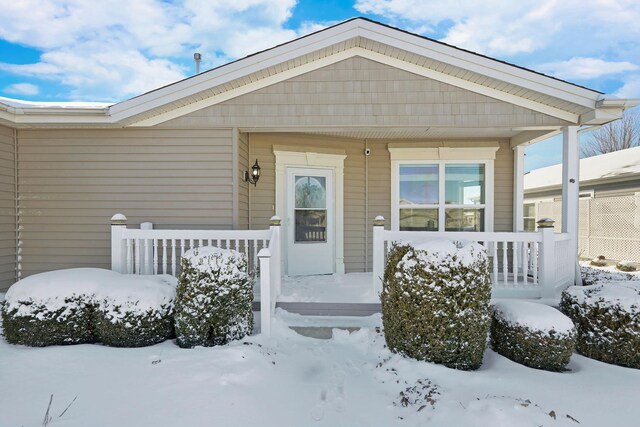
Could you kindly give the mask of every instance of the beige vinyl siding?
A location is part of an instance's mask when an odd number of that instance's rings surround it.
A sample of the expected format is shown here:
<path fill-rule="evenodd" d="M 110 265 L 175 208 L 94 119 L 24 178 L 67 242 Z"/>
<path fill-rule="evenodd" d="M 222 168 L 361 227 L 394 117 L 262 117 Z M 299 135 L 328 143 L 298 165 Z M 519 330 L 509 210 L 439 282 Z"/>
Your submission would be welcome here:
<path fill-rule="evenodd" d="M 440 146 L 473 146 L 473 141 L 397 141 L 393 140 L 377 141 L 316 136 L 297 134 L 262 134 L 250 134 L 250 158 L 258 158 L 263 174 L 257 187 L 250 186 L 250 226 L 254 229 L 268 228 L 268 219 L 274 214 L 275 202 L 275 157 L 273 153 L 273 145 L 284 145 L 300 151 L 319 152 L 326 150 L 344 149 L 347 155 L 344 166 L 344 241 L 345 271 L 350 272 L 370 271 L 372 263 L 372 223 L 375 216 L 382 215 L 386 218 L 388 229 L 391 216 L 391 166 L 388 144 L 400 142 L 413 144 L 417 147 Z M 512 231 L 512 221 L 513 153 L 507 140 L 502 140 L 495 160 L 494 227 L 496 231 Z M 365 147 L 371 148 L 371 156 L 365 156 L 364 152 Z"/>
<path fill-rule="evenodd" d="M 159 125 L 168 127 L 219 126 L 254 128 L 295 127 L 312 127 L 399 126 L 472 128 L 479 127 L 509 127 L 543 125 L 567 125 L 564 121 L 553 117 L 398 69 L 387 65 L 359 57 L 354 57 L 337 63 L 197 111 Z"/>
<path fill-rule="evenodd" d="M 19 133 L 20 233 L 23 277 L 37 272 L 70 267 L 110 267 L 110 217 L 117 212 L 125 213 L 131 226 L 138 226 L 140 222 L 151 221 L 156 228 L 231 228 L 233 223 L 232 204 L 232 129 L 132 130 L 24 130 Z"/>
<path fill-rule="evenodd" d="M 249 184 L 242 179 L 244 172 L 250 170 L 250 166 L 254 164 L 249 162 L 249 134 L 240 132 L 238 136 L 238 167 L 237 169 L 239 178 L 238 189 L 238 229 L 249 229 Z"/>
<path fill-rule="evenodd" d="M 15 282 L 16 276 L 15 265 L 16 267 L 16 237 L 15 194 L 15 155 L 14 130 L 4 126 L 0 126 L 0 292 L 5 290 Z"/>
<path fill-rule="evenodd" d="M 364 261 L 367 272 L 372 270 L 373 236 L 373 220 L 376 216 L 381 215 L 386 219 L 385 228 L 390 230 L 391 214 L 391 167 L 390 154 L 388 150 L 388 141 L 367 141 L 367 147 L 371 149 L 371 155 L 367 157 L 368 175 L 368 216 L 366 224 L 367 235 L 366 256 Z"/>

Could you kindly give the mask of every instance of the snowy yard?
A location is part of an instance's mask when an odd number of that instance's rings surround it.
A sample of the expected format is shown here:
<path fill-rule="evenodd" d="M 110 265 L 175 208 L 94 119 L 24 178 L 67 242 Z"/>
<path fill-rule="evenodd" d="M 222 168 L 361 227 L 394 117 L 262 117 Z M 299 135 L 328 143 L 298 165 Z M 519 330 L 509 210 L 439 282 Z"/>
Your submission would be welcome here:
<path fill-rule="evenodd" d="M 98 345 L 34 348 L 10 345 L 0 337 L 0 426 L 41 426 L 52 394 L 49 426 L 255 426 L 410 426 L 423 425 L 446 426 L 635 426 L 640 418 L 640 371 L 606 364 L 573 354 L 568 373 L 554 373 L 526 368 L 488 350 L 481 369 L 475 372 L 458 371 L 393 355 L 385 348 L 383 337 L 374 328 L 382 322 L 378 315 L 365 320 L 371 326 L 356 332 L 334 331 L 333 339 L 323 340 L 301 337 L 286 326 L 297 317 L 279 311 L 271 340 L 256 336 L 223 347 L 180 349 L 171 341 L 145 348 L 121 349 Z M 59 416 L 77 396 L 64 415 Z"/>

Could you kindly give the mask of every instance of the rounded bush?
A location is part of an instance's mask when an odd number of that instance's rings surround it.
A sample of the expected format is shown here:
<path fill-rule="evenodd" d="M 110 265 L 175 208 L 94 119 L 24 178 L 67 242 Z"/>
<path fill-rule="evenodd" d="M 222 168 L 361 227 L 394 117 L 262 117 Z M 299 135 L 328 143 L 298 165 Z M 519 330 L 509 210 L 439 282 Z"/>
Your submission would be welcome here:
<path fill-rule="evenodd" d="M 113 346 L 124 347 L 135 347 L 157 343 L 173 336 L 172 321 L 171 317 L 176 284 L 175 278 L 168 276 L 130 276 L 103 269 L 83 268 L 48 272 L 30 276 L 14 284 L 7 293 L 2 311 L 4 335 L 10 343 L 34 346 L 61 345 L 100 342 Z"/>
<path fill-rule="evenodd" d="M 635 264 L 629 261 L 621 261 L 616 264 L 616 269 L 617 269 L 624 272 L 633 272 L 637 270 Z"/>
<path fill-rule="evenodd" d="M 523 301 L 502 301 L 492 306 L 491 339 L 491 346 L 494 351 L 516 362 L 533 368 L 551 371 L 564 371 L 569 361 L 575 347 L 576 335 L 574 325 L 570 319 L 554 308 L 541 304 Z"/>
<path fill-rule="evenodd" d="M 173 315 L 176 279 L 167 275 L 161 276 L 126 276 L 110 287 L 108 295 L 97 301 L 94 313 L 94 323 L 96 336 L 99 341 L 106 345 L 117 347 L 141 347 L 155 344 L 174 337 Z"/>
<path fill-rule="evenodd" d="M 441 364 L 455 369 L 470 370 L 480 367 L 489 329 L 491 287 L 487 256 L 483 247 L 475 243 L 468 244 L 459 249 L 450 241 L 432 241 L 422 245 L 394 245 L 390 250 L 385 271 L 381 296 L 384 332 L 387 344 L 392 351 L 417 359 Z"/>
<path fill-rule="evenodd" d="M 253 288 L 247 269 L 247 260 L 245 255 L 235 250 L 201 247 L 186 252 L 182 258 L 176 298 L 175 315 L 175 331 L 178 345 L 182 347 L 207 346 L 222 345 L 250 334 L 253 328 L 253 314 L 252 310 Z"/>
<path fill-rule="evenodd" d="M 94 343 L 96 339 L 92 323 L 94 306 L 90 296 L 80 294 L 58 298 L 52 301 L 43 302 L 37 298 L 25 298 L 15 302 L 11 297 L 10 288 L 2 310 L 3 328 L 4 335 L 9 343 L 39 347 L 54 345 L 65 345 L 87 343 Z"/>
<path fill-rule="evenodd" d="M 605 362 L 633 368 L 640 369 L 640 282 L 624 281 L 626 282 L 611 282 L 581 287 L 571 287 L 564 291 L 561 298 L 560 308 L 566 315 L 570 317 L 576 326 L 577 332 L 576 350 L 584 356 Z"/>

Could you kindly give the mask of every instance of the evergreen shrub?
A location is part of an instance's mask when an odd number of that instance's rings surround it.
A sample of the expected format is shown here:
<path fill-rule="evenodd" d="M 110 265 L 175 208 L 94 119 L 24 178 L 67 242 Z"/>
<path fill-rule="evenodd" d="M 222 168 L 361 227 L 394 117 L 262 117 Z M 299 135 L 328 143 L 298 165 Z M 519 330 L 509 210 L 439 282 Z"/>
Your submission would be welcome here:
<path fill-rule="evenodd" d="M 452 242 L 436 240 L 421 245 L 397 244 L 390 249 L 384 275 L 381 297 L 384 332 L 387 344 L 392 351 L 417 359 L 438 363 L 455 369 L 472 370 L 480 367 L 486 346 L 490 320 L 490 306 L 491 288 L 488 258 L 483 247 L 475 243 L 470 243 L 457 248 Z"/>
<path fill-rule="evenodd" d="M 185 347 L 223 345 L 233 340 L 240 339 L 252 332 L 254 322 L 252 309 L 253 295 L 253 284 L 247 269 L 247 259 L 245 255 L 234 250 L 209 247 L 200 247 L 186 252 L 182 258 L 176 298 L 175 317 L 175 329 L 178 346 Z"/>

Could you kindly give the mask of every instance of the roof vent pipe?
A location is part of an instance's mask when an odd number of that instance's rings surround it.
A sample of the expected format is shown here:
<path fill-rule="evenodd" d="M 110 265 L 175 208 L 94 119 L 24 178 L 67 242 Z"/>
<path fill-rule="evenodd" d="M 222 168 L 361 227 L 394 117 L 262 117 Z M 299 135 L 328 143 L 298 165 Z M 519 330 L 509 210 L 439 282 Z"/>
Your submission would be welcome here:
<path fill-rule="evenodd" d="M 196 52 L 194 55 L 193 55 L 196 67 L 196 75 L 199 74 L 200 74 L 200 68 L 201 58 L 202 58 L 201 54 Z"/>

